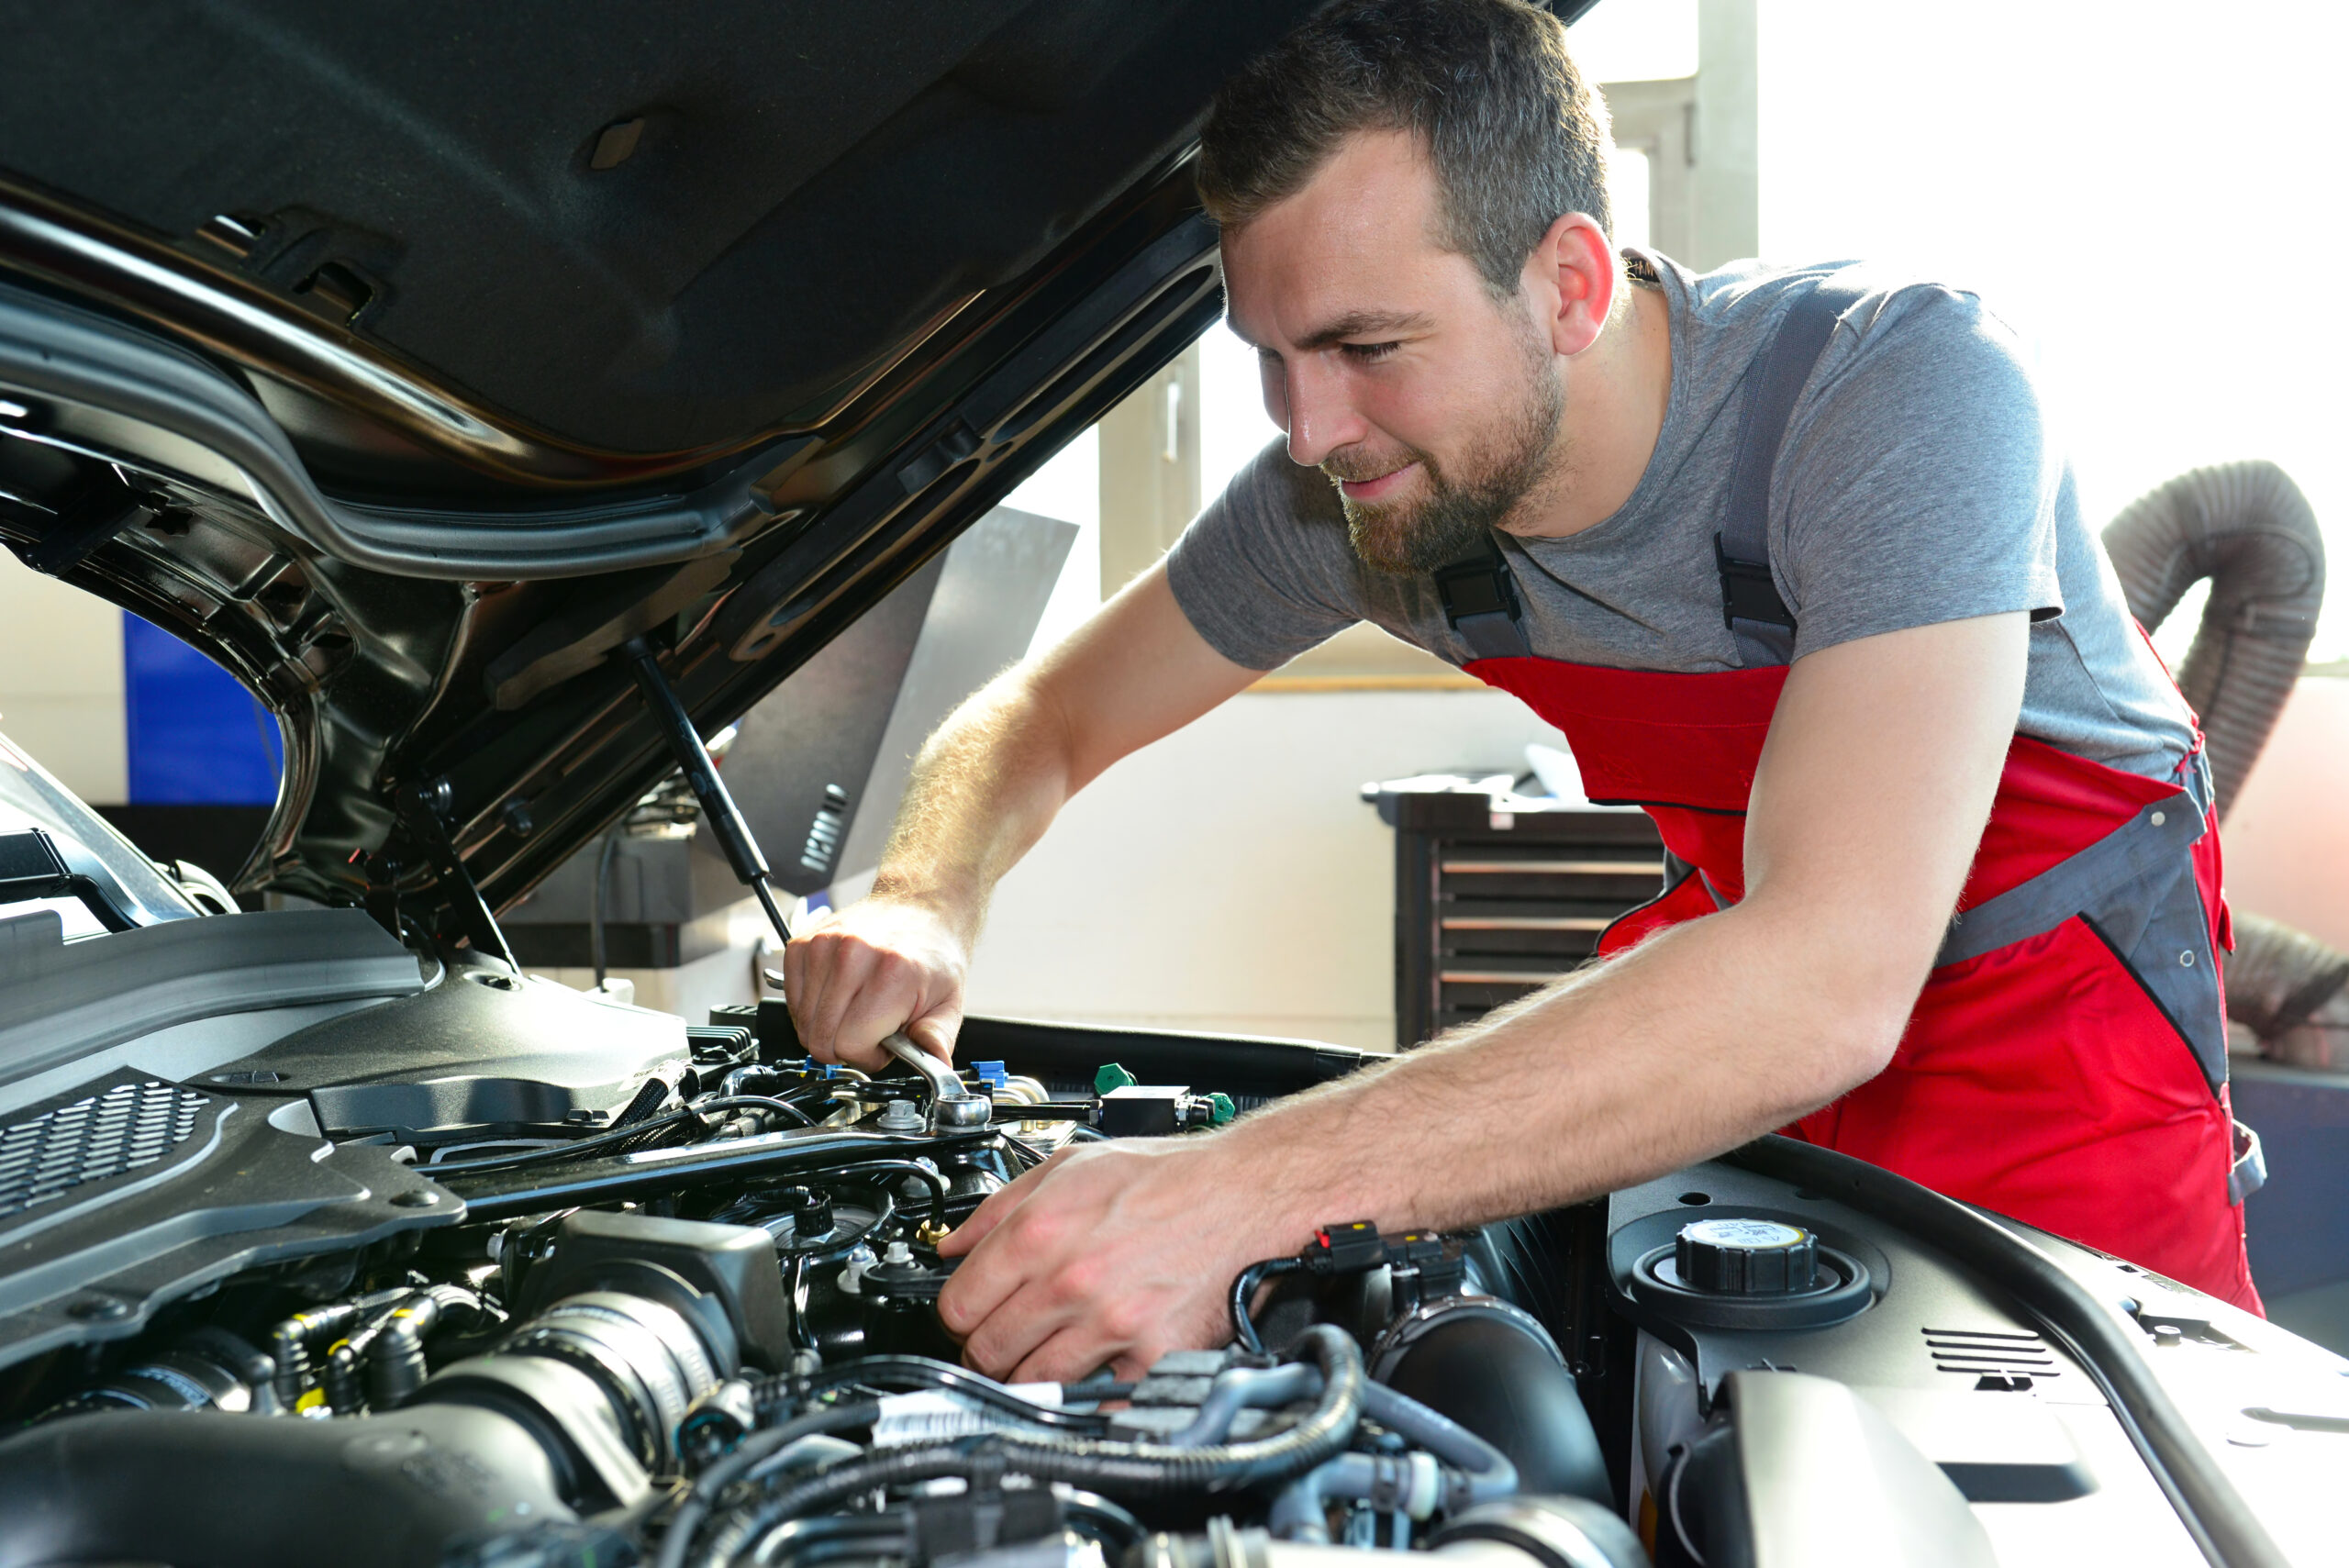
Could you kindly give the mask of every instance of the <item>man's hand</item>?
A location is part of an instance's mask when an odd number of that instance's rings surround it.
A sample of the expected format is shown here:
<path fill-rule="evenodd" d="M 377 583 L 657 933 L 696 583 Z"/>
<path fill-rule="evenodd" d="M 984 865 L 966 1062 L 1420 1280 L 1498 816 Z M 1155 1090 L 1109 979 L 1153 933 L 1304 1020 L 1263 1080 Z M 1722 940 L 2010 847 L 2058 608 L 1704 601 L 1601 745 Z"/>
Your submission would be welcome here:
<path fill-rule="evenodd" d="M 948 1284 L 938 1305 L 942 1322 L 965 1341 L 966 1361 L 982 1371 L 1010 1381 L 1071 1381 L 1110 1364 L 1120 1378 L 1136 1378 L 1167 1351 L 1220 1346 L 1232 1336 L 1227 1296 L 1233 1278 L 1252 1262 L 1296 1250 L 1226 1137 L 1189 1137 L 1088 1144 L 1064 1151 L 994 1195 L 940 1246 L 942 1255 L 968 1257 Z"/>
<path fill-rule="evenodd" d="M 805 925 L 785 951 L 785 992 L 800 1040 L 816 1059 L 874 1071 L 893 1062 L 879 1042 L 901 1029 L 924 1049 L 950 1062 L 963 1018 L 964 983 L 969 962 L 968 945 L 947 920 L 922 903 L 877 895 Z"/>
<path fill-rule="evenodd" d="M 1977 847 L 2019 711 L 2027 662 L 2026 617 L 2020 612 L 1860 639 L 1804 658 L 1788 675 L 1752 794 L 1743 903 L 1669 930 L 1434 1043 L 1267 1106 L 1214 1135 L 1095 1145 L 1064 1152 L 991 1198 L 941 1250 L 969 1256 L 941 1298 L 940 1314 L 974 1364 L 996 1375 L 1066 1381 L 1111 1362 L 1122 1374 L 1142 1371 L 1163 1351 L 1225 1341 L 1230 1283 L 1248 1262 L 1297 1251 L 1316 1222 L 1337 1216 L 1371 1219 L 1384 1230 L 1462 1228 L 1580 1199 L 1650 1179 L 1783 1125 L 1880 1072 L 1898 1044 Z"/>
<path fill-rule="evenodd" d="M 965 974 L 989 895 L 1074 792 L 1121 757 L 1186 724 L 1253 682 L 1259 674 L 1223 659 L 1191 626 L 1167 586 L 1163 563 L 1145 572 L 1055 650 L 1008 670 L 964 703 L 928 741 L 917 761 L 870 897 L 838 915 L 809 923 L 784 954 L 786 994 L 801 1040 L 818 1059 L 872 1069 L 888 1061 L 878 1042 L 900 1028 L 925 1049 L 948 1061 L 962 1021 Z"/>

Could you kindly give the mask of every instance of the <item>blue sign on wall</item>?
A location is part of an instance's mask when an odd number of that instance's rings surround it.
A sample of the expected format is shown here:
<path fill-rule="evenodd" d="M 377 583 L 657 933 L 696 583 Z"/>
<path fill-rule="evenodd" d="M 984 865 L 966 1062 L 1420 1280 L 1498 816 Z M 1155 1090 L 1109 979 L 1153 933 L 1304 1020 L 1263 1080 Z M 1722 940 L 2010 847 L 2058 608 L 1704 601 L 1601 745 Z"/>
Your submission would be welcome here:
<path fill-rule="evenodd" d="M 131 804 L 273 805 L 283 766 L 283 745 L 275 720 L 233 676 L 169 633 L 126 612 L 124 628 L 128 798 Z"/>

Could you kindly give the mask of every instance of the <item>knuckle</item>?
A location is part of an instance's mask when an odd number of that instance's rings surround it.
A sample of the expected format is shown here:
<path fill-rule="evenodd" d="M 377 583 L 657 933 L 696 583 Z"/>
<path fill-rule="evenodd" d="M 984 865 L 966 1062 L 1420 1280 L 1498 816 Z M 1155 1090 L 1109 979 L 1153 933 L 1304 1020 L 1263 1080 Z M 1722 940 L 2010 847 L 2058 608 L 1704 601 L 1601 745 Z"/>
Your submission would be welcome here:
<path fill-rule="evenodd" d="M 1096 1316 L 1097 1323 L 1104 1333 L 1121 1345 L 1130 1345 L 1139 1341 L 1150 1328 L 1149 1315 L 1145 1305 L 1134 1296 L 1124 1296 L 1104 1304 Z"/>
<path fill-rule="evenodd" d="M 1060 1270 L 1057 1284 L 1063 1296 L 1079 1300 L 1091 1300 L 1101 1294 L 1108 1278 L 1108 1271 L 1098 1255 L 1086 1254 Z"/>
<path fill-rule="evenodd" d="M 1056 1215 L 1046 1212 L 1028 1212 L 1024 1207 L 1019 1220 L 1019 1241 L 1022 1251 L 1051 1251 L 1058 1249 L 1065 1232 L 1065 1226 Z"/>

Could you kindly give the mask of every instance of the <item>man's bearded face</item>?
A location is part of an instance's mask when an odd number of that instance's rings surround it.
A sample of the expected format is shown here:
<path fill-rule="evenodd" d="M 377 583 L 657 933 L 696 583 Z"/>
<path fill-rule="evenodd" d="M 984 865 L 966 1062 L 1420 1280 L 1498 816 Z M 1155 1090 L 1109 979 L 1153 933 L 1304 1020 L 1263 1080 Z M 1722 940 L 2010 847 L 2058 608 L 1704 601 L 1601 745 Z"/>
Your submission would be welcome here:
<path fill-rule="evenodd" d="M 1500 527 L 1549 474 L 1560 454 L 1564 395 L 1546 361 L 1529 340 L 1521 394 L 1514 407 L 1494 410 L 1484 439 L 1465 447 L 1449 465 L 1424 450 L 1406 446 L 1377 452 L 1361 444 L 1333 451 L 1319 466 L 1333 483 L 1368 481 L 1417 462 L 1425 480 L 1411 499 L 1358 504 L 1340 490 L 1353 548 L 1360 559 L 1376 570 L 1395 575 L 1426 574 L 1482 551 L 1490 531 Z"/>

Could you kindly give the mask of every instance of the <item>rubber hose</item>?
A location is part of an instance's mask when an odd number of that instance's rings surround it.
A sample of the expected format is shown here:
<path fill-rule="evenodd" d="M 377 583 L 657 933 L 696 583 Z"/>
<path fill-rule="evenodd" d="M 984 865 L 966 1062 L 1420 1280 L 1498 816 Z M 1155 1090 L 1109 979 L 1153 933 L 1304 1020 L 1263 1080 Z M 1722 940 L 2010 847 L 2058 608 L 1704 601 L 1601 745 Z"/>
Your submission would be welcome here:
<path fill-rule="evenodd" d="M 2223 817 L 2269 735 L 2304 665 L 2325 589 L 2324 545 L 2312 508 L 2293 481 L 2271 462 L 2249 461 L 2197 469 L 2173 479 L 2125 507 L 2104 530 L 2103 539 L 2132 614 L 2148 631 L 2161 625 L 2193 583 L 2208 577 L 2212 586 L 2195 639 L 2176 675 L 2181 689 L 2200 719 L 2213 773 L 2217 809 Z"/>
<path fill-rule="evenodd" d="M 2334 1070 L 2349 1069 L 2349 957 L 2306 933 L 2259 916 L 2237 913 L 2232 917 L 2236 946 L 2223 971 L 2228 1016 L 2248 1026 L 2259 1039 L 2264 1055 L 2297 1067 Z"/>
<path fill-rule="evenodd" d="M 548 1523 L 571 1520 L 557 1461 L 524 1424 L 488 1408 L 424 1406 L 391 1415 L 317 1420 L 157 1410 L 97 1413 L 33 1427 L 0 1442 L 0 1568 L 33 1568 L 64 1562 L 235 1563 L 241 1568 L 291 1568 L 329 1561 L 348 1568 L 436 1568 L 455 1546 L 513 1529 L 517 1511 Z"/>
<path fill-rule="evenodd" d="M 1573 1374 L 1559 1362 L 1554 1347 L 1530 1326 L 1483 1313 L 1462 1312 L 1433 1322 L 1416 1335 L 1383 1372 L 1385 1385 L 1474 1433 L 1509 1457 L 1527 1492 L 1607 1499 L 1612 1496 L 1604 1458 Z"/>
<path fill-rule="evenodd" d="M 2191 471 L 2125 507 L 2102 535 L 2132 614 L 2149 630 L 2161 625 L 2193 582 L 2208 576 L 2212 586 L 2200 625 L 2178 674 L 2180 688 L 2199 717 L 2211 766 L 2217 811 L 2223 817 L 2264 748 L 2304 665 L 2325 587 L 2324 547 L 2313 511 L 2295 484 L 2273 462 L 2245 462 Z M 2234 918 L 2235 950 L 2224 971 L 2227 1011 L 2258 1036 L 2265 1054 L 2303 1067 L 2349 1066 L 2349 956 L 2278 922 L 2240 913 Z"/>
<path fill-rule="evenodd" d="M 870 1425 L 881 1413 L 877 1403 L 866 1402 L 855 1405 L 832 1407 L 808 1413 L 783 1426 L 751 1434 L 731 1453 L 704 1471 L 667 1527 L 655 1568 L 682 1568 L 696 1536 L 719 1494 L 770 1458 L 777 1458 L 805 1439 Z"/>
<path fill-rule="evenodd" d="M 1364 1415 L 1442 1462 L 1431 1473 L 1436 1494 L 1427 1501 L 1454 1516 L 1472 1507 L 1513 1496 L 1519 1489 L 1518 1472 L 1507 1456 L 1488 1442 L 1426 1406 L 1374 1382 L 1365 1387 Z M 1415 1463 L 1406 1456 L 1346 1452 L 1332 1459 L 1292 1483 L 1275 1501 L 1269 1522 L 1275 1537 L 1314 1542 L 1327 1542 L 1326 1506 L 1330 1499 L 1370 1500 L 1391 1509 L 1414 1493 Z M 1416 1502 L 1410 1510 L 1414 1518 L 1426 1517 Z"/>
<path fill-rule="evenodd" d="M 1513 1494 L 1518 1488 L 1518 1473 L 1512 1462 L 1499 1448 L 1464 1426 L 1419 1401 L 1374 1382 L 1364 1386 L 1364 1416 L 1462 1472 L 1470 1481 L 1475 1503 Z"/>
<path fill-rule="evenodd" d="M 1191 1423 L 1168 1436 L 1167 1446 L 1181 1448 L 1201 1447 L 1224 1442 L 1241 1409 L 1275 1407 L 1320 1394 L 1321 1385 L 1318 1370 L 1308 1363 L 1292 1362 L 1275 1368 L 1233 1367 L 1217 1375 Z M 1366 1385 L 1366 1394 L 1378 1385 Z"/>
<path fill-rule="evenodd" d="M 1366 1380 L 1360 1350 L 1343 1331 L 1327 1324 L 1308 1329 L 1298 1348 L 1312 1356 L 1324 1379 L 1323 1394 L 1311 1413 L 1295 1427 L 1264 1440 L 1186 1449 L 1154 1443 L 1007 1433 L 992 1435 L 980 1445 L 924 1446 L 886 1451 L 827 1469 L 734 1516 L 717 1532 L 705 1562 L 722 1565 L 786 1519 L 875 1488 L 950 1475 L 969 1475 L 985 1465 L 1040 1480 L 1065 1481 L 1115 1496 L 1218 1494 L 1295 1478 L 1345 1450 L 1361 1418 Z"/>

